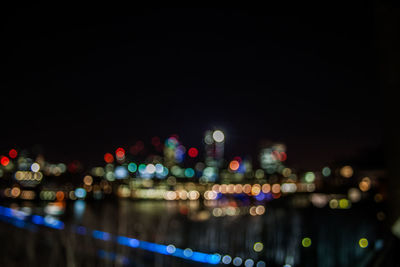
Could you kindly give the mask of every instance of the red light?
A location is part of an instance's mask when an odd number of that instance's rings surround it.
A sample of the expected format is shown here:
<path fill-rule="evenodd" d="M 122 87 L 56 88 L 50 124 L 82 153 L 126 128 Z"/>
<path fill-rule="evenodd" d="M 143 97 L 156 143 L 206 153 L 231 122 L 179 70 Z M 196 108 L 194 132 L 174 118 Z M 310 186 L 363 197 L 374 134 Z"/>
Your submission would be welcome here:
<path fill-rule="evenodd" d="M 125 154 L 125 150 L 124 149 L 120 147 L 121 148 L 117 148 L 115 153 L 117 158 L 124 158 Z"/>
<path fill-rule="evenodd" d="M 0 162 L 3 166 L 7 166 L 8 165 L 10 161 L 8 157 L 4 156 L 3 156 L 0 161 Z"/>
<path fill-rule="evenodd" d="M 198 150 L 195 148 L 193 147 L 188 150 L 188 155 L 193 158 L 198 156 Z"/>
<path fill-rule="evenodd" d="M 104 155 L 104 159 L 106 163 L 112 163 L 114 160 L 114 158 L 112 154 L 111 153 L 107 153 Z"/>
<path fill-rule="evenodd" d="M 18 154 L 18 153 L 15 149 L 11 149 L 9 152 L 10 159 L 11 158 L 16 158 Z"/>

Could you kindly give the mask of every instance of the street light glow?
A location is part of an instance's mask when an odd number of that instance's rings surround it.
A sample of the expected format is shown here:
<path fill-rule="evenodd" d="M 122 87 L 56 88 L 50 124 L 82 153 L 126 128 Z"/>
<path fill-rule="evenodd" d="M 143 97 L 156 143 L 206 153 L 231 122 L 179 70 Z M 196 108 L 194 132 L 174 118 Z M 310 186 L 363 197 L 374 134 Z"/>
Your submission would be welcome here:
<path fill-rule="evenodd" d="M 223 132 L 219 130 L 215 130 L 217 131 L 214 131 L 212 136 L 213 136 L 214 141 L 219 143 L 224 141 L 224 139 L 225 137 Z"/>

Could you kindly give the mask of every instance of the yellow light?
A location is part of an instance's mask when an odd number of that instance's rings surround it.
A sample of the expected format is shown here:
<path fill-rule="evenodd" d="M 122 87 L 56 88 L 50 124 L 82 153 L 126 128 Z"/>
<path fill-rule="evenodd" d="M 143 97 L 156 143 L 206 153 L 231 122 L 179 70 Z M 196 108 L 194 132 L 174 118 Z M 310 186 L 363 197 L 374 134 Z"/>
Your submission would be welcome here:
<path fill-rule="evenodd" d="M 359 246 L 362 248 L 366 248 L 368 245 L 368 240 L 365 238 L 361 238 L 359 241 Z"/>
<path fill-rule="evenodd" d="M 254 251 L 259 252 L 261 252 L 263 249 L 263 243 L 259 242 L 256 242 L 253 247 Z"/>
<path fill-rule="evenodd" d="M 349 208 L 350 204 L 349 206 L 349 201 L 346 199 L 340 199 L 339 203 L 339 207 L 342 209 L 346 209 Z"/>
<path fill-rule="evenodd" d="M 338 206 L 338 201 L 335 199 L 331 199 L 329 203 L 330 208 L 332 209 L 336 209 Z"/>
<path fill-rule="evenodd" d="M 311 239 L 307 237 L 306 237 L 302 239 L 302 246 L 305 247 L 310 247 L 312 243 Z"/>
<path fill-rule="evenodd" d="M 254 184 L 251 190 L 251 194 L 255 196 L 259 195 L 261 191 L 261 186 L 259 184 L 255 184 L 255 186 Z"/>

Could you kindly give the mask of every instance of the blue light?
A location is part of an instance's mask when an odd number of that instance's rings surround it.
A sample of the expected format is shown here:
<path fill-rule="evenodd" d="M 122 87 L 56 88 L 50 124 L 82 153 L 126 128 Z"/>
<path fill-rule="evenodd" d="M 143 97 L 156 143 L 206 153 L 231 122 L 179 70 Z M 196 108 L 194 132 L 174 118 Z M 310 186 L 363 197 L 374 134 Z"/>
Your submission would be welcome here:
<path fill-rule="evenodd" d="M 198 262 L 212 264 L 218 264 L 221 260 L 221 255 L 217 254 L 210 254 L 193 251 L 189 248 L 184 249 L 176 248 L 172 245 L 167 246 L 165 245 L 142 241 L 136 239 L 123 236 L 118 236 L 115 240 L 120 244 L 134 248 L 138 248 L 149 251 L 165 255 L 169 255 Z M 24 223 L 24 220 L 19 218 L 19 215 L 13 215 L 19 211 L 17 211 L 6 207 L 0 206 L 0 219 L 19 227 L 28 228 L 28 230 L 35 230 L 38 228 L 31 224 Z M 32 215 L 30 219 L 34 224 L 41 225 L 59 230 L 64 229 L 64 223 L 51 216 L 44 217 L 37 215 Z M 105 241 L 111 241 L 113 236 L 110 233 L 96 230 L 92 230 L 92 237 Z M 114 259 L 118 256 L 117 254 L 99 250 L 97 254 L 101 257 L 114 258 Z M 87 229 L 83 226 L 74 227 L 76 233 L 83 235 L 87 234 Z M 122 262 L 127 262 L 126 258 L 121 257 Z"/>
<path fill-rule="evenodd" d="M 155 165 L 155 170 L 157 174 L 159 174 L 163 173 L 164 168 L 162 164 L 158 163 Z"/>
<path fill-rule="evenodd" d="M 259 194 L 255 196 L 256 200 L 261 201 L 265 199 L 266 195 L 262 192 L 259 193 Z"/>
<path fill-rule="evenodd" d="M 127 177 L 128 175 L 129 174 L 127 169 L 123 166 L 119 166 L 115 168 L 115 177 L 118 179 L 123 179 Z"/>
<path fill-rule="evenodd" d="M 117 242 L 122 245 L 129 246 L 135 248 L 139 247 L 140 242 L 137 239 L 125 237 L 123 236 L 118 236 L 117 238 Z"/>
<path fill-rule="evenodd" d="M 104 241 L 108 241 L 111 240 L 111 235 L 109 233 L 96 230 L 93 230 L 92 234 L 94 238 L 99 239 Z"/>
<path fill-rule="evenodd" d="M 32 219 L 32 222 L 39 225 L 43 225 L 44 223 L 44 218 L 41 216 L 37 215 L 33 215 L 31 219 Z"/>
<path fill-rule="evenodd" d="M 44 225 L 48 227 L 61 230 L 62 229 L 64 229 L 64 223 L 56 219 L 51 216 L 46 216 L 44 219 Z"/>
<path fill-rule="evenodd" d="M 77 188 L 75 191 L 75 196 L 78 198 L 85 198 L 86 196 L 86 190 L 83 188 Z"/>

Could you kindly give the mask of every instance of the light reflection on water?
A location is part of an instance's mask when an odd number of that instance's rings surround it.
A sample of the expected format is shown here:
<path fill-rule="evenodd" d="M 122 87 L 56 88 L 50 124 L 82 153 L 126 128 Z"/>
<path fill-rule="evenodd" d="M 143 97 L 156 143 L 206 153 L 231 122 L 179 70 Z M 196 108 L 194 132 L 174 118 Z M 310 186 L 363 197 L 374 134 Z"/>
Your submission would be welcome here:
<path fill-rule="evenodd" d="M 176 248 L 187 249 L 186 253 L 193 251 L 208 253 L 218 253 L 222 256 L 229 255 L 224 259 L 238 259 L 242 260 L 242 267 L 248 258 L 248 265 L 265 262 L 269 266 L 352 266 L 363 262 L 374 250 L 373 243 L 379 240 L 377 224 L 374 218 L 374 212 L 361 206 L 346 210 L 321 209 L 309 206 L 302 208 L 294 207 L 289 200 L 267 203 L 265 215 L 257 216 L 244 215 L 216 217 L 212 215 L 212 209 L 206 207 L 200 202 L 192 201 L 188 202 L 140 201 L 121 200 L 117 202 L 89 202 L 77 201 L 68 203 L 65 214 L 59 218 L 65 223 L 65 230 L 61 231 L 41 229 L 35 232 L 17 228 L 1 223 L 1 241 L 10 243 L 6 249 L 2 250 L 2 260 L 5 266 L 13 266 L 13 261 L 34 266 L 196 266 L 195 262 L 147 251 L 132 247 L 122 246 L 117 243 L 95 238 L 87 232 L 75 233 L 67 230 L 74 226 L 84 226 L 85 228 L 164 245 L 172 245 Z M 364 237 L 368 238 L 370 245 L 365 248 L 359 248 L 358 241 Z M 311 245 L 305 248 L 301 243 L 305 237 L 310 239 Z M 256 242 L 263 243 L 263 249 L 257 252 L 254 248 Z M 52 251 L 50 256 L 46 251 Z M 4 262 L 8 257 L 10 262 Z M 200 216 L 197 214 L 209 214 Z"/>

